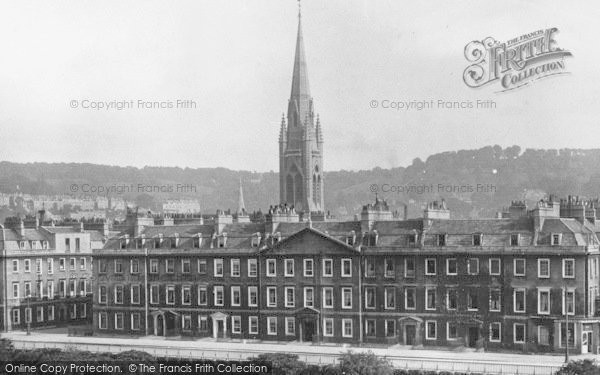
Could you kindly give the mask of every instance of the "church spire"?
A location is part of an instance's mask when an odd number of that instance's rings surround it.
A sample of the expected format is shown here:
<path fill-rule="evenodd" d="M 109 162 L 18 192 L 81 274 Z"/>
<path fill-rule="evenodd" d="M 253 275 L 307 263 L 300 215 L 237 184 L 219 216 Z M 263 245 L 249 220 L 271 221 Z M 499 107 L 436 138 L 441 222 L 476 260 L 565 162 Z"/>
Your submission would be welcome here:
<path fill-rule="evenodd" d="M 310 102 L 311 98 L 310 93 L 306 60 L 304 47 L 302 27 L 302 19 L 299 6 L 298 22 L 298 26 L 296 46 L 293 71 L 292 86 L 290 100 L 291 108 L 299 113 L 298 119 L 303 120 L 305 116 L 310 113 Z"/>

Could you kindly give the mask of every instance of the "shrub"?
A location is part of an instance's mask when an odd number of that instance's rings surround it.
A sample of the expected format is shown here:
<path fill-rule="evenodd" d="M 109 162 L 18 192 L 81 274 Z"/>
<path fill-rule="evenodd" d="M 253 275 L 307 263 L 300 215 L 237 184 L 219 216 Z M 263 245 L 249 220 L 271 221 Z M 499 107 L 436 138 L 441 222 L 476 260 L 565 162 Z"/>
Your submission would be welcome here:
<path fill-rule="evenodd" d="M 393 368 L 388 361 L 375 355 L 373 352 L 355 353 L 349 351 L 340 357 L 340 368 L 345 374 L 368 375 L 393 375 Z"/>
<path fill-rule="evenodd" d="M 597 363 L 593 360 L 587 359 L 583 359 L 585 360 L 572 361 L 567 364 L 563 365 L 561 369 L 555 375 L 596 375 L 600 374 L 600 368 Z"/>

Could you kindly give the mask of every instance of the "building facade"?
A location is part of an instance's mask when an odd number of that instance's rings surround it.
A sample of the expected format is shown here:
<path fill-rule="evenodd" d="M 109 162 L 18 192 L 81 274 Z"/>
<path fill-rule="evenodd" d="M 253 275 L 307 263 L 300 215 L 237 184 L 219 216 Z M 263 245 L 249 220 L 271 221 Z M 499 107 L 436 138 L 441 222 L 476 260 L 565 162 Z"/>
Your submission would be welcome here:
<path fill-rule="evenodd" d="M 588 203 L 573 200 L 540 202 L 532 209 L 516 209 L 521 204 L 515 202 L 503 219 L 453 220 L 444 203 L 431 203 L 420 219 L 403 220 L 393 217 L 385 202 L 377 199 L 375 203 L 364 206 L 360 220 L 344 222 L 299 220 L 299 215 L 289 209 L 271 210 L 264 223 L 253 223 L 219 212 L 211 225 L 159 225 L 145 217 L 131 217 L 132 226 L 95 253 L 94 328 L 99 333 L 207 336 L 215 338 L 394 344 L 437 347 L 458 346 L 489 349 L 545 352 L 562 351 L 567 340 L 575 352 L 594 352 L 598 351 L 600 319 L 597 311 L 599 254 L 595 210 L 586 210 Z M 580 205 L 584 210 L 572 210 Z"/>
<path fill-rule="evenodd" d="M 10 218 L 0 228 L 0 251 L 2 255 L 0 268 L 2 291 L 2 304 L 1 325 L 5 331 L 64 325 L 91 323 L 92 315 L 91 307 L 92 283 L 92 250 L 102 248 L 104 244 L 104 236 L 109 234 L 96 230 L 87 230 L 82 223 L 66 226 L 42 225 L 43 213 L 41 217 L 31 217 L 26 219 Z"/>

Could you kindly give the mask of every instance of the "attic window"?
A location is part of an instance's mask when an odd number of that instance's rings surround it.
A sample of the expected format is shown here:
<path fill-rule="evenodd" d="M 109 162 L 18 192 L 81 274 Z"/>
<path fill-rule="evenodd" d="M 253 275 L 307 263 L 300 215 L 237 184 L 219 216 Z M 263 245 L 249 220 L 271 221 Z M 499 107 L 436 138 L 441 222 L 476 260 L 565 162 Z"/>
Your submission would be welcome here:
<path fill-rule="evenodd" d="M 42 249 L 47 249 L 49 248 L 49 244 L 48 241 L 42 241 Z"/>
<path fill-rule="evenodd" d="M 519 246 L 520 241 L 520 236 L 517 232 L 517 234 L 511 234 L 510 241 L 510 245 L 513 246 Z"/>
<path fill-rule="evenodd" d="M 218 247 L 221 248 L 222 248 L 226 247 L 227 237 L 227 233 L 223 233 L 222 235 L 218 237 Z"/>
<path fill-rule="evenodd" d="M 179 238 L 176 236 L 171 238 L 170 243 L 171 248 L 177 248 L 178 244 L 178 242 Z"/>
<path fill-rule="evenodd" d="M 160 248 L 162 243 L 162 235 L 158 235 L 160 236 L 154 239 L 154 248 Z"/>
<path fill-rule="evenodd" d="M 473 236 L 472 240 L 473 246 L 482 246 L 482 237 L 483 237 L 481 233 L 475 233 L 477 234 L 473 234 Z"/>
<path fill-rule="evenodd" d="M 136 242 L 137 244 L 137 248 L 143 248 L 145 244 L 145 238 L 143 237 L 139 237 L 141 238 L 138 238 Z"/>
<path fill-rule="evenodd" d="M 272 236 L 272 245 L 274 245 L 281 241 L 281 234 L 279 231 Z"/>
<path fill-rule="evenodd" d="M 20 241 L 19 247 L 21 248 L 19 249 L 25 249 L 26 247 L 26 241 Z"/>
<path fill-rule="evenodd" d="M 34 249 L 38 249 L 38 241 L 31 241 L 31 248 Z"/>
<path fill-rule="evenodd" d="M 416 245 L 418 240 L 418 236 L 416 233 L 412 233 L 407 236 L 407 240 L 408 246 L 412 246 L 411 247 Z"/>
<path fill-rule="evenodd" d="M 438 234 L 437 237 L 437 245 L 440 246 L 446 246 L 447 234 Z"/>
<path fill-rule="evenodd" d="M 196 248 L 200 248 L 201 244 L 201 234 L 198 234 L 193 240 L 193 247 Z"/>
<path fill-rule="evenodd" d="M 251 246 L 254 247 L 259 247 L 261 239 L 261 237 L 260 233 L 256 232 L 252 237 L 251 242 Z"/>
<path fill-rule="evenodd" d="M 556 246 L 560 245 L 561 243 L 562 238 L 562 234 L 553 233 L 552 235 L 551 233 L 551 245 Z"/>
<path fill-rule="evenodd" d="M 128 240 L 125 238 L 120 240 L 120 247 L 121 249 L 125 249 L 127 248 Z"/>
<path fill-rule="evenodd" d="M 378 241 L 378 233 L 375 229 L 371 232 L 365 232 L 363 235 L 363 244 L 367 246 L 376 246 Z"/>

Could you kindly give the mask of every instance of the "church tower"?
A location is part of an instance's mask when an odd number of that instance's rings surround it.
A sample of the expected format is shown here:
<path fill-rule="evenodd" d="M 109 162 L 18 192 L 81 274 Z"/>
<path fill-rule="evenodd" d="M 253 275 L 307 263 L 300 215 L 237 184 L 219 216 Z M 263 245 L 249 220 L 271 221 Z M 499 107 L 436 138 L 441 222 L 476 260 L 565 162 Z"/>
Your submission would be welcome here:
<path fill-rule="evenodd" d="M 294 206 L 297 212 L 324 212 L 323 183 L 323 138 L 319 116 L 315 116 L 312 97 L 310 93 L 302 30 L 301 15 L 299 11 L 298 20 L 298 28 L 293 73 L 291 93 L 288 105 L 287 118 L 282 117 L 279 140 L 280 174 L 280 200 L 282 204 L 286 203 Z"/>

